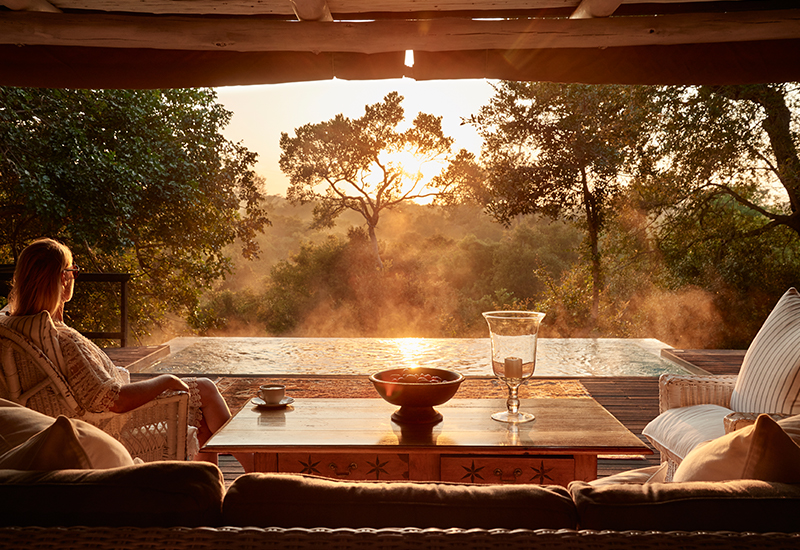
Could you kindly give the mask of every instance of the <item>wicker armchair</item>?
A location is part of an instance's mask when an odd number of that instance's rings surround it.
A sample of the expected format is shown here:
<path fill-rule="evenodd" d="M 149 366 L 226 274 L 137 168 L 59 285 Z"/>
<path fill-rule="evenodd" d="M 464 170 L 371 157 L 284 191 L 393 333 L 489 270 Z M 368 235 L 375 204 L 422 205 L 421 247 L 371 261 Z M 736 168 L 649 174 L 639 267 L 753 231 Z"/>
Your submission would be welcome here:
<path fill-rule="evenodd" d="M 666 480 L 670 480 L 677 467 L 686 455 L 699 445 L 751 424 L 762 412 L 778 419 L 800 414 L 800 292 L 791 287 L 778 301 L 749 346 L 737 376 L 693 376 L 661 375 L 659 389 L 659 415 L 645 426 L 642 432 L 661 453 L 662 461 L 668 464 Z"/>
<path fill-rule="evenodd" d="M 53 416 L 63 415 L 83 420 L 96 426 L 119 440 L 129 451 L 133 457 L 137 457 L 146 462 L 160 460 L 184 460 L 186 456 L 188 396 L 185 392 L 174 392 L 166 393 L 154 400 L 126 413 L 92 413 L 83 409 L 76 400 L 66 379 L 44 352 L 25 336 L 0 324 L 0 361 L 2 368 L 0 379 L 0 396 L 48 415 Z"/>
<path fill-rule="evenodd" d="M 737 380 L 738 375 L 697 376 L 665 374 L 659 378 L 659 414 L 674 408 L 705 404 L 711 404 L 729 408 L 732 394 Z M 726 434 L 753 424 L 760 413 L 732 412 L 724 417 L 723 422 L 724 429 Z M 774 413 L 768 415 L 777 420 L 789 417 L 790 414 Z"/>
<path fill-rule="evenodd" d="M 716 375 L 704 376 L 664 374 L 659 378 L 659 415 L 673 409 L 692 407 L 702 405 L 712 405 L 726 409 L 717 413 L 720 422 L 718 435 L 726 434 L 750 425 L 754 423 L 760 413 L 738 412 L 732 410 L 731 399 L 739 375 Z M 668 479 L 683 459 L 669 446 L 660 444 L 649 435 L 654 446 L 660 451 L 662 461 L 668 464 Z M 792 415 L 777 413 L 770 413 L 771 418 L 778 420 Z M 644 428 L 647 436 L 648 428 Z"/>

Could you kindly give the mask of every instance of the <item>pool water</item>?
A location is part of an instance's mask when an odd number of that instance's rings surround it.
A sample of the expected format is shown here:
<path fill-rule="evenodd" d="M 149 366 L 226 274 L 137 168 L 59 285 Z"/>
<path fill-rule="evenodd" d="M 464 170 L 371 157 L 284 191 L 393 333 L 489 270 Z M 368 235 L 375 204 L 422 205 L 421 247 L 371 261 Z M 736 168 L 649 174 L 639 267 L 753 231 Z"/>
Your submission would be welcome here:
<path fill-rule="evenodd" d="M 202 338 L 177 338 L 170 341 L 171 355 L 142 370 L 148 372 L 192 374 L 259 375 L 362 375 L 389 368 L 422 366 L 446 368 L 460 372 L 466 376 L 492 376 L 490 361 L 490 342 L 488 338 L 466 339 L 402 338 L 260 338 L 206 337 Z M 682 367 L 660 357 L 660 350 L 671 347 L 655 339 L 543 339 L 538 340 L 535 376 L 551 377 L 622 376 L 657 376 L 663 373 L 688 373 Z"/>

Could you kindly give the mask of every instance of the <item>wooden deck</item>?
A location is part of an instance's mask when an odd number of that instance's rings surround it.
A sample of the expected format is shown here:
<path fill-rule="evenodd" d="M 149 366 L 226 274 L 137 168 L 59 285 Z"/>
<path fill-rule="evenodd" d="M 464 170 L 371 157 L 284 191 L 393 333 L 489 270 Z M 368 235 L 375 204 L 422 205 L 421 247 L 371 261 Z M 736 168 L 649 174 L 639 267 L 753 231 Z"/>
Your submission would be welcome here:
<path fill-rule="evenodd" d="M 716 375 L 737 374 L 744 358 L 746 350 L 695 350 L 673 349 L 663 349 L 661 356 L 672 361 L 691 370 L 700 369 L 708 373 Z"/>
<path fill-rule="evenodd" d="M 576 378 L 595 399 L 633 433 L 647 443 L 641 432 L 645 425 L 658 414 L 658 377 L 591 377 L 589 378 Z M 662 351 L 662 356 L 686 367 L 693 372 L 717 375 L 738 373 L 745 352 L 741 350 L 680 350 L 670 349 Z M 602 477 L 622 471 L 658 464 L 659 460 L 658 454 L 631 459 L 605 458 L 601 457 L 598 462 L 598 475 Z M 120 351 L 107 350 L 116 363 L 124 367 L 127 361 L 138 365 L 140 361 L 154 362 L 153 355 L 165 352 L 148 348 L 128 348 Z M 239 475 L 243 472 L 237 461 L 229 456 L 220 456 L 220 465 L 227 484 L 231 483 Z M 134 375 L 135 378 L 153 375 Z"/>

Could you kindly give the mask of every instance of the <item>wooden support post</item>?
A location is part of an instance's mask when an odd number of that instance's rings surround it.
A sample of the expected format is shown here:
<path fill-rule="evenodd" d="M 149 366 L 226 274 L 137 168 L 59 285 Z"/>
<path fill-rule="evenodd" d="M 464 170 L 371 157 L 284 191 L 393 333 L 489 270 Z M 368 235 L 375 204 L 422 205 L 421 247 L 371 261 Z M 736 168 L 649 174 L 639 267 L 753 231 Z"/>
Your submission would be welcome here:
<path fill-rule="evenodd" d="M 121 347 L 127 347 L 129 339 L 128 299 L 128 277 L 121 282 L 120 309 L 120 330 L 122 335 L 121 340 Z"/>

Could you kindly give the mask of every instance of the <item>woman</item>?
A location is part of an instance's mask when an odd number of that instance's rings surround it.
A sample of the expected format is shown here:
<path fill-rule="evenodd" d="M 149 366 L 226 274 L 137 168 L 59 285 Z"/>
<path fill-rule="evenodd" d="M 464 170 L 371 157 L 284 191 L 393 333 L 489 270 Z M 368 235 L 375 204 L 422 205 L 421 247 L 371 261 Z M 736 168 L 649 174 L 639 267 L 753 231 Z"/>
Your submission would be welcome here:
<path fill-rule="evenodd" d="M 52 239 L 43 239 L 34 242 L 23 250 L 17 261 L 9 297 L 9 314 L 13 316 L 35 315 L 45 310 L 49 312 L 58 332 L 59 343 L 67 370 L 64 374 L 68 380 L 77 400 L 87 410 L 93 412 L 126 412 L 147 403 L 166 391 L 189 391 L 189 425 L 197 427 L 197 437 L 200 447 L 231 417 L 229 408 L 213 382 L 206 378 L 191 378 L 183 379 L 167 374 L 131 383 L 126 371 L 115 366 L 105 353 L 89 340 L 63 322 L 64 305 L 72 299 L 76 274 L 80 269 L 74 265 L 72 254 L 68 247 Z M 236 455 L 246 471 L 252 471 L 253 454 Z M 194 459 L 216 462 L 216 454 L 196 453 Z"/>

